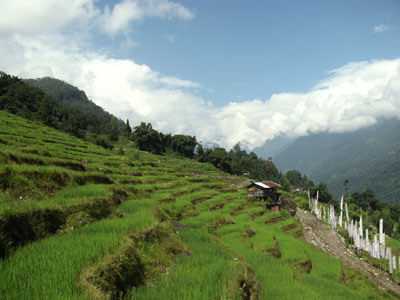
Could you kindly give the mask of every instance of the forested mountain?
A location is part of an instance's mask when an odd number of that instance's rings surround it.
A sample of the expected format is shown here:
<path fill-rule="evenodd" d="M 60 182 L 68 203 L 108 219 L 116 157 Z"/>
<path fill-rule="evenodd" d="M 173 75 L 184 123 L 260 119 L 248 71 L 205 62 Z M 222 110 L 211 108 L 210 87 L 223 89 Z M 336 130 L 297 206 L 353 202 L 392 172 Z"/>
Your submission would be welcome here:
<path fill-rule="evenodd" d="M 27 81 L 40 87 L 34 86 L 16 77 L 0 72 L 0 109 L 16 114 L 31 120 L 39 121 L 48 126 L 61 130 L 78 137 L 85 137 L 94 141 L 99 139 L 99 134 L 115 140 L 125 127 L 125 123 L 105 111 L 100 107 L 88 100 L 84 92 L 66 83 L 59 80 L 49 78 L 45 78 L 41 80 L 31 80 Z"/>
<path fill-rule="evenodd" d="M 277 167 L 283 171 L 297 169 L 315 181 L 322 181 L 326 182 L 331 192 L 337 196 L 344 192 L 344 179 L 348 179 L 351 192 L 359 192 L 368 188 L 374 191 L 379 198 L 390 203 L 398 203 L 400 198 L 400 120 L 396 119 L 382 120 L 377 124 L 364 129 L 349 133 L 322 133 L 300 138 L 288 147 L 273 157 Z"/>
<path fill-rule="evenodd" d="M 28 79 L 23 81 L 42 90 L 45 94 L 50 96 L 60 103 L 64 105 L 81 111 L 88 112 L 94 115 L 98 121 L 97 128 L 98 131 L 107 131 L 107 128 L 113 119 L 113 115 L 107 112 L 101 107 L 90 101 L 84 91 L 78 89 L 78 88 L 58 79 L 47 77 L 37 79 Z M 121 120 L 115 120 L 117 126 L 120 130 L 124 128 L 124 122 Z"/>

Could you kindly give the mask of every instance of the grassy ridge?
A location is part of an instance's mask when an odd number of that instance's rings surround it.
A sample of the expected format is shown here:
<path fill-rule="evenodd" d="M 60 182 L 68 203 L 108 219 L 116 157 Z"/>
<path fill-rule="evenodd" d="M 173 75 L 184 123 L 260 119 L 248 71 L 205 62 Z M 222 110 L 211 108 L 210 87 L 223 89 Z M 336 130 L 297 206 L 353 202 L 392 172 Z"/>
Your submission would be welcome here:
<path fill-rule="evenodd" d="M 364 276 L 354 276 L 335 259 L 303 242 L 301 225 L 285 211 L 273 214 L 256 202 L 248 202 L 246 190 L 239 187 L 243 179 L 225 174 L 208 164 L 200 164 L 192 160 L 157 156 L 135 150 L 128 144 L 122 145 L 126 154 L 122 156 L 54 130 L 0 111 L 0 245 L 4 255 L 0 262 L 0 293 L 2 299 L 112 299 L 122 297 L 129 299 L 251 299 L 320 299 L 391 299 L 392 295 L 380 292 L 376 286 L 368 284 L 369 289 L 358 289 L 354 283 L 369 283 Z"/>

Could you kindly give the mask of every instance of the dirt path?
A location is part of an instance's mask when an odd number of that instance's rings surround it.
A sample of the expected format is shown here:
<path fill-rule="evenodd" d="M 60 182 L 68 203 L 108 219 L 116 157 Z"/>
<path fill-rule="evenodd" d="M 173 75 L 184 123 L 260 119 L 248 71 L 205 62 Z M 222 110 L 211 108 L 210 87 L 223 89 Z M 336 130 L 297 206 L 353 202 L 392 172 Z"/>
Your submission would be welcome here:
<path fill-rule="evenodd" d="M 360 270 L 363 274 L 367 275 L 369 279 L 376 283 L 382 290 L 392 290 L 399 294 L 400 294 L 400 287 L 395 283 L 391 281 L 386 273 L 379 270 L 359 258 L 347 248 L 343 239 L 338 233 L 325 224 L 319 221 L 315 216 L 308 212 L 301 209 L 297 208 L 296 216 L 301 222 L 303 226 L 305 239 L 310 243 L 319 247 L 332 256 L 339 259 L 351 268 Z"/>

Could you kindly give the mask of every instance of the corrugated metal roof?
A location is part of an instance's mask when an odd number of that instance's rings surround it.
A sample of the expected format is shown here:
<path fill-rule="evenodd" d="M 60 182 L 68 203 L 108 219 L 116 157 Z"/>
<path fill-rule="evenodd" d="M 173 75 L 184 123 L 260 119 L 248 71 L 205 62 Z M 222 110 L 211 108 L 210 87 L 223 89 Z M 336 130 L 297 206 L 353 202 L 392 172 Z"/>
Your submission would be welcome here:
<path fill-rule="evenodd" d="M 274 182 L 270 181 L 265 181 L 267 182 L 263 182 L 263 184 L 267 185 L 267 186 L 272 188 L 274 187 L 278 187 L 282 186 Z"/>
<path fill-rule="evenodd" d="M 253 184 L 263 188 L 265 189 L 276 188 L 274 187 L 278 187 L 282 186 L 274 182 L 270 181 L 265 181 L 267 182 L 252 182 L 248 187 L 252 186 Z"/>
<path fill-rule="evenodd" d="M 255 182 L 253 183 L 259 186 L 267 189 L 271 187 L 262 182 Z"/>

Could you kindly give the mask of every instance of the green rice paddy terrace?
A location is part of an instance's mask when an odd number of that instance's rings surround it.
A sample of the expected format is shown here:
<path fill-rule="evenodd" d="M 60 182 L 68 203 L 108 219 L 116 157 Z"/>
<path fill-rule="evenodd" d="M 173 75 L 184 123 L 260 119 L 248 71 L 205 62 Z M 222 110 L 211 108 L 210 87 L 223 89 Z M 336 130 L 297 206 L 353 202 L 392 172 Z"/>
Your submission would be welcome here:
<path fill-rule="evenodd" d="M 278 213 L 270 213 L 259 202 L 248 202 L 246 189 L 242 188 L 245 179 L 228 175 L 207 164 L 201 164 L 191 160 L 152 155 L 127 146 L 123 156 L 55 130 L 0 111 L 0 298 L 5 299 L 260 299 L 399 299 L 395 293 L 381 291 L 362 274 L 346 267 L 338 260 L 304 242 L 302 225 L 284 210 Z"/>

